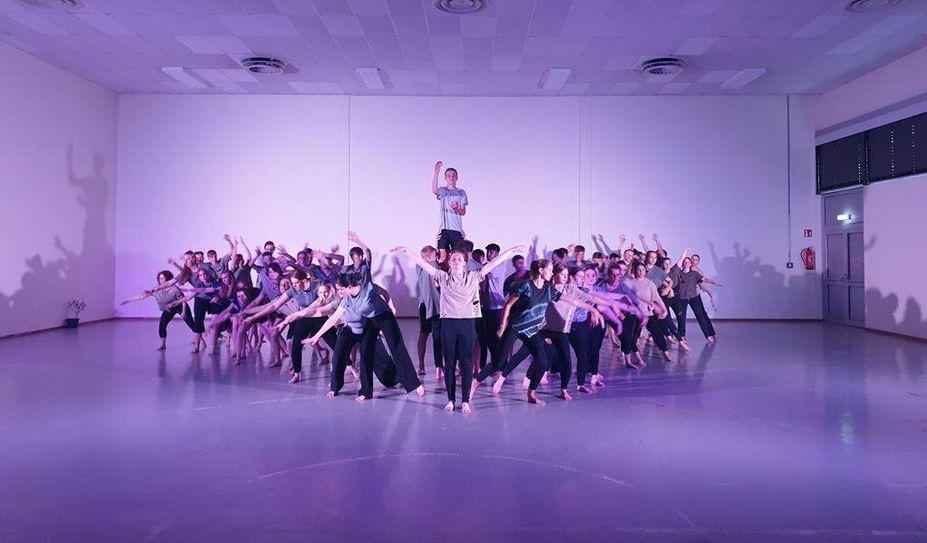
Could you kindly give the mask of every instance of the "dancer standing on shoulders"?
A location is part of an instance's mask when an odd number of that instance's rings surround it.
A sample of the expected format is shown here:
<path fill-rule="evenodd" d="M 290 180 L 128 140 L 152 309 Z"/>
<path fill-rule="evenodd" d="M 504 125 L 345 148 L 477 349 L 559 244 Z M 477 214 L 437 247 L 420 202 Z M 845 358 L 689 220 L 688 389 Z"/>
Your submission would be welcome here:
<path fill-rule="evenodd" d="M 440 202 L 441 208 L 440 234 L 438 239 L 439 261 L 443 261 L 455 242 L 464 239 L 462 223 L 462 216 L 466 214 L 468 200 L 466 192 L 462 189 L 457 188 L 458 174 L 456 168 L 446 168 L 444 176 L 446 186 L 439 187 L 438 180 L 444 162 L 438 160 L 435 164 L 432 185 L 432 192 Z"/>

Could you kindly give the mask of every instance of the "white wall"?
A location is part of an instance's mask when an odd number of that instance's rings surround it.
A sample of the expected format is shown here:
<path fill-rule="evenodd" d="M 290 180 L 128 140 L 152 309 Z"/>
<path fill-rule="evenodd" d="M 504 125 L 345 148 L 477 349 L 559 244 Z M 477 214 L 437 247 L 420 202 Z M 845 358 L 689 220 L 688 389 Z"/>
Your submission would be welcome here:
<path fill-rule="evenodd" d="M 920 279 L 918 271 L 923 269 L 927 262 L 923 252 L 923 235 L 927 230 L 927 216 L 924 212 L 924 204 L 927 200 L 927 174 L 867 185 L 864 190 L 865 237 L 867 245 L 865 256 L 866 327 L 927 339 L 927 282 Z"/>
<path fill-rule="evenodd" d="M 927 338 L 927 320 L 923 315 L 927 299 L 927 286 L 916 278 L 912 279 L 910 270 L 923 269 L 927 264 L 927 256 L 919 249 L 923 246 L 922 233 L 927 229 L 922 204 L 927 200 L 927 176 L 920 175 L 901 179 L 881 182 L 866 186 L 864 190 L 864 227 L 867 249 L 865 257 L 866 327 L 923 338 Z M 829 92 L 811 99 L 812 116 L 818 133 L 818 142 L 827 141 L 927 111 L 927 48 L 924 48 Z"/>
<path fill-rule="evenodd" d="M 0 42 L 0 65 L 4 66 L 4 75 L 0 80 L 0 170 L 4 192 L 0 204 L 0 310 L 0 336 L 60 326 L 66 316 L 66 300 L 73 298 L 85 299 L 88 309 L 80 316 L 84 322 L 113 316 L 114 259 L 113 255 L 116 166 L 116 94 Z"/>
<path fill-rule="evenodd" d="M 120 97 L 119 221 L 117 228 L 117 300 L 149 285 L 167 257 L 190 247 L 222 249 L 221 234 L 227 231 L 243 233 L 253 245 L 271 237 L 295 247 L 307 239 L 314 247 L 336 242 L 346 251 L 345 230 L 354 228 L 374 249 L 378 281 L 394 291 L 401 314 L 411 315 L 414 274 L 407 264 L 398 269 L 386 250 L 399 243 L 415 247 L 434 242 L 439 213 L 430 189 L 432 166 L 437 158 L 460 170 L 460 186 L 467 190 L 472 204 L 464 220 L 466 233 L 480 245 L 528 243 L 537 234 L 541 250 L 580 242 L 593 252 L 592 233 L 603 233 L 614 246 L 619 233 L 660 232 L 673 254 L 688 244 L 703 254 L 705 271 L 727 285 L 718 294 L 720 317 L 819 318 L 821 289 L 815 275 L 785 269 L 788 254 L 786 99 L 782 97 L 732 98 L 651 97 L 647 98 L 442 98 L 233 96 L 132 96 Z M 807 109 L 792 101 L 792 236 L 820 223 L 818 207 L 807 203 L 813 190 L 813 134 Z M 122 308 L 125 315 L 153 315 L 153 303 Z M 708 241 L 715 245 L 719 264 L 713 262 Z"/>

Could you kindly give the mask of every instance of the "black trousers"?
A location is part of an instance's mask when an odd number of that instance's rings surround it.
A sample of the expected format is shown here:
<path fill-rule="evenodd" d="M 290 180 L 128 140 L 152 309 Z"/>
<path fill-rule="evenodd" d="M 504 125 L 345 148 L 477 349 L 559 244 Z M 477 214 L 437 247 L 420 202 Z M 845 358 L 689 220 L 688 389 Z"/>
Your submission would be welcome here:
<path fill-rule="evenodd" d="M 667 315 L 665 319 L 665 323 L 668 336 L 672 336 L 679 340 L 683 339 L 683 337 L 679 332 L 677 326 L 674 321 L 677 306 L 676 302 L 677 298 L 671 298 L 661 297 L 668 310 Z"/>
<path fill-rule="evenodd" d="M 422 385 L 418 377 L 411 359 L 405 346 L 399 325 L 395 316 L 388 311 L 367 319 L 364 328 L 361 346 L 361 364 L 360 372 L 361 388 L 359 394 L 369 399 L 373 397 L 373 378 L 376 347 L 380 333 L 382 332 L 396 368 L 398 378 L 407 392 L 411 392 Z"/>
<path fill-rule="evenodd" d="M 570 329 L 569 340 L 577 359 L 576 365 L 577 385 L 585 385 L 585 378 L 590 372 L 590 350 L 592 342 L 592 334 L 593 330 L 588 318 L 587 320 L 580 322 L 573 322 Z"/>
<path fill-rule="evenodd" d="M 646 326 L 659 350 L 663 352 L 668 350 L 667 333 L 667 327 L 666 323 L 668 317 L 661 319 L 651 316 Z"/>
<path fill-rule="evenodd" d="M 600 355 L 606 332 L 606 328 L 596 327 L 592 327 L 590 331 L 589 354 L 589 373 L 593 375 L 599 374 Z M 585 381 L 578 381 L 581 385 Z M 607 326 L 611 325 L 609 322 Z"/>
<path fill-rule="evenodd" d="M 572 363 L 570 355 L 570 343 L 568 333 L 549 331 L 543 331 L 539 333 L 544 341 L 544 346 L 552 373 L 559 373 L 561 384 L 560 389 L 567 389 L 569 382 L 572 373 Z M 530 372 L 538 370 L 533 364 L 529 369 L 527 376 L 529 380 L 534 377 Z M 543 376 L 542 371 L 542 375 L 537 377 L 539 381 Z M 547 345 L 548 338 L 551 342 Z"/>
<path fill-rule="evenodd" d="M 354 346 L 362 342 L 363 334 L 354 334 L 348 326 L 342 326 L 337 333 L 335 342 L 330 380 L 330 388 L 335 394 L 339 394 L 344 385 L 344 373 L 350 362 L 350 355 Z M 381 384 L 388 388 L 392 388 L 397 384 L 396 375 L 396 367 L 382 342 L 378 340 L 376 344 L 374 359 L 374 372 Z"/>
<path fill-rule="evenodd" d="M 688 309 L 691 305 L 694 314 L 703 334 L 706 338 L 716 335 L 711 321 L 705 309 L 700 294 L 695 297 L 690 299 L 677 299 L 676 313 L 678 322 L 678 330 L 681 338 L 686 336 L 686 321 Z"/>
<path fill-rule="evenodd" d="M 470 400 L 469 396 L 473 378 L 473 369 L 472 360 L 474 343 L 476 336 L 475 319 L 454 319 L 444 318 L 442 322 L 441 330 L 444 353 L 443 359 L 449 363 L 445 369 L 445 384 L 449 401 L 454 402 L 456 397 L 455 361 L 460 361 L 462 401 L 466 403 Z"/>
<path fill-rule="evenodd" d="M 310 318 L 301 318 L 294 321 L 289 325 L 290 334 L 292 339 L 291 350 L 291 358 L 294 372 L 298 373 L 302 371 L 302 356 L 303 346 L 302 341 L 318 332 L 322 327 L 327 319 L 326 317 L 314 317 Z M 333 327 L 321 337 L 326 343 L 334 349 L 336 342 L 336 333 Z"/>
<path fill-rule="evenodd" d="M 529 337 L 519 333 L 509 326 L 505 331 L 500 341 L 500 353 L 510 353 L 516 339 L 520 339 L 527 348 L 533 358 L 532 364 L 529 368 L 530 390 L 536 390 L 543 374 L 548 368 L 548 361 L 543 339 L 539 333 Z M 481 382 L 498 369 L 502 371 L 503 376 L 508 376 L 517 366 L 521 361 L 512 363 L 513 357 L 508 360 L 500 360 L 498 365 L 490 364 L 481 369 L 476 379 Z"/>
<path fill-rule="evenodd" d="M 499 352 L 500 344 L 500 340 L 496 333 L 501 322 L 502 313 L 503 309 L 483 309 L 482 326 L 477 328 L 480 338 L 480 368 L 485 367 L 487 363 L 495 364 L 497 359 L 501 356 Z"/>
<path fill-rule="evenodd" d="M 419 310 L 420 334 L 431 334 L 432 338 L 433 355 L 436 368 L 443 368 L 443 350 L 441 338 L 441 320 L 438 313 L 429 318 L 426 317 L 426 309 L 423 303 L 420 303 Z"/>
<path fill-rule="evenodd" d="M 186 303 L 175 306 L 169 310 L 161 312 L 159 323 L 159 337 L 164 340 L 167 336 L 167 326 L 175 315 L 181 314 L 184 321 L 191 330 L 194 331 L 195 325 L 194 320 Z"/>
<path fill-rule="evenodd" d="M 201 298 L 194 298 L 193 321 L 194 325 L 193 332 L 199 334 L 205 333 L 205 319 L 207 314 L 216 314 L 220 313 L 225 309 L 225 305 L 211 303 L 209 300 Z"/>
<path fill-rule="evenodd" d="M 642 321 L 636 315 L 628 313 L 625 317 L 622 322 L 623 329 L 619 337 L 622 353 L 627 354 L 638 352 L 637 341 L 640 337 L 642 329 Z"/>

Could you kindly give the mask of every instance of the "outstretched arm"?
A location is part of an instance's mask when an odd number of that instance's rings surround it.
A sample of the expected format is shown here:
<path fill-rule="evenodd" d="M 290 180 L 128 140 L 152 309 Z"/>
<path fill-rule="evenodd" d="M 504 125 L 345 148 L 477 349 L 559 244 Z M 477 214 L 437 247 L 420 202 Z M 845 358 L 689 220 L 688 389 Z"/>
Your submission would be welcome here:
<path fill-rule="evenodd" d="M 366 259 L 368 263 L 372 265 L 372 252 L 368 246 L 360 239 L 354 231 L 348 231 L 348 237 L 349 241 L 357 244 L 365 253 Z"/>
<path fill-rule="evenodd" d="M 249 266 L 253 266 L 255 258 L 253 257 L 251 252 L 248 246 L 243 237 L 239 237 L 240 242 L 244 249 L 245 253 L 246 262 Z"/>
<path fill-rule="evenodd" d="M 398 246 L 393 248 L 391 252 L 403 254 L 417 266 L 419 267 L 428 274 L 433 277 L 436 275 L 438 270 L 430 263 L 426 261 L 418 254 L 404 246 Z"/>
<path fill-rule="evenodd" d="M 651 236 L 656 245 L 656 252 L 662 257 L 666 257 L 666 251 L 661 242 L 657 234 L 655 233 Z"/>
<path fill-rule="evenodd" d="M 604 321 L 601 314 L 594 306 L 589 304 L 584 301 L 569 295 L 562 295 L 561 300 L 580 308 L 588 311 L 593 326 L 604 326 Z"/>
<path fill-rule="evenodd" d="M 621 252 L 623 250 L 625 242 L 626 242 L 626 236 L 622 233 L 619 237 L 619 243 L 617 248 L 617 252 Z"/>
<path fill-rule="evenodd" d="M 437 196 L 439 190 L 439 186 L 438 186 L 440 171 L 443 166 L 443 162 L 439 160 L 435 164 L 434 169 L 434 173 L 432 183 L 432 190 L 433 194 Z"/>
<path fill-rule="evenodd" d="M 492 270 L 501 265 L 504 265 L 510 258 L 516 254 L 524 254 L 526 250 L 525 246 L 521 245 L 519 246 L 515 246 L 508 249 L 499 254 L 496 258 L 484 265 L 481 269 L 482 274 L 485 278 Z"/>
<path fill-rule="evenodd" d="M 638 238 L 641 244 L 642 249 L 645 253 L 650 251 L 649 247 L 647 245 L 646 240 L 643 234 L 639 234 Z"/>
<path fill-rule="evenodd" d="M 152 295 L 152 291 L 146 289 L 146 291 L 122 301 L 119 305 L 125 305 L 131 302 L 140 301 L 146 299 Z"/>
<path fill-rule="evenodd" d="M 254 321 L 277 310 L 290 299 L 288 293 L 284 293 L 266 305 L 258 312 L 247 319 L 246 320 L 246 324 L 250 324 Z"/>
<path fill-rule="evenodd" d="M 314 346 L 327 331 L 337 324 L 338 321 L 344 313 L 345 309 L 339 306 L 328 318 L 320 329 L 311 337 L 303 340 L 303 344 Z"/>
<path fill-rule="evenodd" d="M 687 257 L 690 250 L 690 248 L 686 248 L 681 254 L 678 260 L 675 265 L 681 270 L 682 266 L 682 261 Z"/>

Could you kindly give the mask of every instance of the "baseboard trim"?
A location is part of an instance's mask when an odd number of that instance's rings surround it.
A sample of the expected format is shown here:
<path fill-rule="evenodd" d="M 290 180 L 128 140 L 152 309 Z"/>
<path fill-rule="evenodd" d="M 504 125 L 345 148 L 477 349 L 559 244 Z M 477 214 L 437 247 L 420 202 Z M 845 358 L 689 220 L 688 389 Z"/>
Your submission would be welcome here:
<path fill-rule="evenodd" d="M 0 339 L 4 339 L 13 338 L 37 334 L 63 329 L 67 329 L 66 325 L 62 324 L 57 326 L 22 332 L 1 336 Z M 87 321 L 82 321 L 79 326 L 88 326 L 120 319 L 117 317 L 106 317 L 104 318 Z"/>

